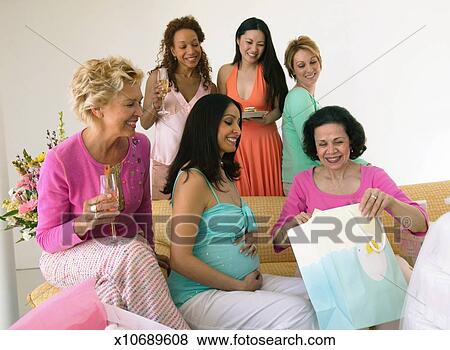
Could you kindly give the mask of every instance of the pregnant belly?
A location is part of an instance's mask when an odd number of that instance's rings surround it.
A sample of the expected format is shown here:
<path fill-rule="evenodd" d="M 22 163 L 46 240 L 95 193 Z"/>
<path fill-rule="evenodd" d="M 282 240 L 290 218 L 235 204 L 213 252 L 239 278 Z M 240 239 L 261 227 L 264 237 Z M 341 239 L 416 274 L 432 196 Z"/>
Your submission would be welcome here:
<path fill-rule="evenodd" d="M 236 279 L 242 279 L 250 273 L 259 268 L 260 262 L 258 256 L 251 257 L 250 255 L 247 256 L 240 252 L 241 244 L 236 245 L 232 244 L 228 244 L 226 245 L 209 245 L 194 253 L 197 257 L 210 266 L 219 271 Z"/>

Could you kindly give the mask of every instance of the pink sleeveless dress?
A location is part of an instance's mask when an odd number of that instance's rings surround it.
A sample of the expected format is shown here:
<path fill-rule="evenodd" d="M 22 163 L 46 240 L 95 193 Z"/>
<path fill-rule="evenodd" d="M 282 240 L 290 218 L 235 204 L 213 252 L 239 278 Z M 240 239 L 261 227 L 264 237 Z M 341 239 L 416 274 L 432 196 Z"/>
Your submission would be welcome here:
<path fill-rule="evenodd" d="M 152 149 L 152 199 L 168 199 L 169 195 L 162 194 L 161 191 L 165 186 L 169 168 L 177 153 L 188 115 L 195 103 L 202 97 L 211 93 L 211 88 L 204 89 L 203 80 L 201 80 L 197 92 L 191 100 L 187 102 L 181 92 L 171 88 L 170 92 L 166 95 L 164 102 L 165 108 L 169 113 L 168 115 L 158 118 L 155 124 L 155 138 L 154 145 Z"/>

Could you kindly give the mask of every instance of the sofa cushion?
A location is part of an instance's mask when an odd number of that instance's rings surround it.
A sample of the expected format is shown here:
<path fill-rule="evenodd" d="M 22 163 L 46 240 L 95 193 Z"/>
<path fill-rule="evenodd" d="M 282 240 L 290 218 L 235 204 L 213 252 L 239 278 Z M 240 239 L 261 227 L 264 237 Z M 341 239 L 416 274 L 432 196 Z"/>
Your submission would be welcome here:
<path fill-rule="evenodd" d="M 34 308 L 49 298 L 58 293 L 60 289 L 49 284 L 49 283 L 45 282 L 43 283 L 37 287 L 27 295 L 27 301 L 30 307 Z"/>
<path fill-rule="evenodd" d="M 291 249 L 287 249 L 281 253 L 274 253 L 270 241 L 270 229 L 277 220 L 286 197 L 244 197 L 244 199 L 252 209 L 260 226 L 256 235 L 261 264 L 261 272 L 289 276 L 295 275 L 296 267 L 295 259 Z M 445 201 L 450 195 L 450 181 L 439 182 L 400 186 L 403 191 L 412 199 L 416 201 L 426 200 L 426 207 L 430 221 L 434 221 L 442 215 L 450 210 L 450 205 Z M 412 235 L 409 231 L 395 232 L 394 220 L 387 213 L 383 213 L 382 220 L 388 232 L 388 237 L 395 253 L 404 257 L 409 263 L 413 265 L 423 238 Z M 156 252 L 163 255 L 170 256 L 170 245 L 169 241 L 170 229 L 167 224 L 171 215 L 171 208 L 168 200 L 152 201 L 154 231 L 155 237 Z M 59 290 L 45 282 L 28 295 L 28 302 L 33 307 L 37 305 Z"/>
<path fill-rule="evenodd" d="M 287 249 L 283 252 L 278 254 L 274 253 L 271 241 L 270 230 L 277 220 L 286 197 L 242 197 L 252 210 L 256 218 L 258 226 L 258 230 L 255 234 L 257 241 L 259 258 L 262 264 L 269 262 L 295 262 L 295 258 L 291 249 Z M 170 228 L 168 224 L 171 216 L 171 208 L 169 200 L 152 201 L 154 236 L 157 253 L 170 256 Z"/>
<path fill-rule="evenodd" d="M 277 275 L 282 276 L 294 276 L 298 270 L 297 263 L 295 262 L 266 262 L 268 263 L 261 264 L 261 272 L 267 274 Z"/>
<path fill-rule="evenodd" d="M 426 209 L 430 222 L 437 220 L 441 216 L 450 210 L 450 205 L 445 201 L 450 195 L 450 181 L 437 182 L 399 186 L 407 196 L 418 203 Z M 402 230 L 390 215 L 384 212 L 382 217 L 385 228 L 387 228 L 389 240 L 395 253 L 405 258 L 410 265 L 414 266 L 416 260 L 421 246 L 425 236 L 417 236 L 412 234 L 407 230 Z"/>

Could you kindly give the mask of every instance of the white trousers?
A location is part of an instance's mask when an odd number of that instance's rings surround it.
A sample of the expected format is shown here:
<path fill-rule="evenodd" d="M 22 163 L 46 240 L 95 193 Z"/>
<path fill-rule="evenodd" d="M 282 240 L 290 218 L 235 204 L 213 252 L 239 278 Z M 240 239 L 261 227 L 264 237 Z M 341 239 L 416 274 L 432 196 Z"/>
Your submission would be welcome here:
<path fill-rule="evenodd" d="M 192 329 L 205 329 L 209 330 L 224 329 L 237 329 L 242 330 L 265 329 L 319 329 L 315 313 L 307 293 L 303 280 L 299 278 L 278 276 L 263 274 L 263 284 L 261 289 L 254 292 L 210 290 L 201 293 L 188 300 L 179 309 L 185 320 Z"/>

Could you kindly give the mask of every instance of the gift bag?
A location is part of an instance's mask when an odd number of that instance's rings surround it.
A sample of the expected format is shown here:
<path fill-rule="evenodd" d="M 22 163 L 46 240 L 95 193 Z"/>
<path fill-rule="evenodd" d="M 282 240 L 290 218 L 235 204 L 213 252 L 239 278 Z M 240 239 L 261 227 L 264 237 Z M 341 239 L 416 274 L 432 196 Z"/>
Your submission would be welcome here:
<path fill-rule="evenodd" d="M 27 313 L 13 325 L 8 329 L 21 330 L 103 330 L 107 325 L 107 316 L 102 303 L 98 297 L 95 290 L 96 278 L 90 278 L 79 284 L 62 290 L 58 293 Z"/>
<path fill-rule="evenodd" d="M 107 329 L 111 330 L 115 329 L 130 330 L 170 330 L 171 328 L 152 320 L 145 318 L 141 316 L 115 306 L 103 303 L 103 306 L 106 312 L 106 316 L 108 323 Z"/>
<path fill-rule="evenodd" d="M 96 282 L 96 278 L 91 278 L 83 282 L 74 286 L 64 289 L 26 314 L 8 329 L 13 330 L 102 330 L 106 328 L 111 329 L 144 330 L 166 330 L 171 328 L 151 320 L 114 306 L 103 303 L 98 297 L 95 288 Z"/>
<path fill-rule="evenodd" d="M 380 223 L 375 218 L 370 222 L 362 218 L 357 204 L 323 211 L 315 211 L 309 221 L 288 231 L 290 242 L 321 329 L 360 329 L 395 320 L 400 318 L 407 285 Z"/>

